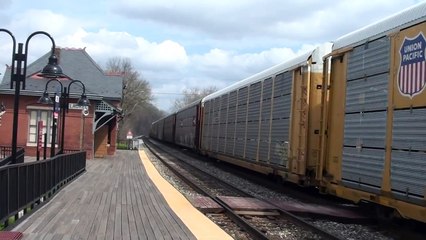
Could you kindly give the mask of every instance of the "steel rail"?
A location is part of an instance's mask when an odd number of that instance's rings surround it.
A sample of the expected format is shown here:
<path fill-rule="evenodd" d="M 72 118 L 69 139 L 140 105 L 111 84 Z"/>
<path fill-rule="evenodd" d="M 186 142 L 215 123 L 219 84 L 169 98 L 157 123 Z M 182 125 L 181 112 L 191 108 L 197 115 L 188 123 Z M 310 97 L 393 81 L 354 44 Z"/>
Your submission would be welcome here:
<path fill-rule="evenodd" d="M 175 174 L 186 183 L 196 191 L 211 198 L 211 199 L 217 203 L 225 210 L 225 214 L 242 228 L 255 239 L 270 239 L 266 235 L 254 227 L 248 222 L 246 221 L 234 211 L 230 208 L 222 201 L 215 196 L 211 195 L 208 190 L 198 185 L 193 182 L 180 172 L 172 165 L 167 162 L 161 155 L 152 148 L 157 146 L 153 145 L 150 146 L 147 142 L 152 143 L 148 139 L 144 139 L 145 146 L 150 150 L 153 155 L 157 158 L 165 165 Z"/>
<path fill-rule="evenodd" d="M 266 202 L 272 205 L 277 208 L 280 213 L 289 218 L 296 224 L 303 228 L 307 228 L 311 230 L 312 232 L 321 236 L 325 238 L 325 239 L 340 240 L 344 240 L 341 238 L 333 234 L 310 223 L 295 215 L 291 213 L 274 203 L 266 199 L 259 198 L 261 199 L 261 200 Z M 227 183 L 213 175 L 199 168 L 188 163 L 186 164 L 188 164 L 214 179 L 216 179 L 229 187 L 235 189 L 235 191 L 241 192 L 249 196 L 258 199 L 260 199 L 257 197 L 250 193 L 238 188 L 237 188 L 231 184 Z M 217 202 L 222 206 L 223 205 L 216 200 L 218 200 L 224 204 L 222 201 L 214 196 L 213 197 L 209 196 Z M 171 154 L 175 158 L 182 161 L 182 159 L 177 156 L 175 155 L 177 154 Z M 147 138 L 144 142 L 148 141 Z M 192 185 L 192 183 L 188 184 Z M 149 142 L 152 144 L 154 143 Z"/>

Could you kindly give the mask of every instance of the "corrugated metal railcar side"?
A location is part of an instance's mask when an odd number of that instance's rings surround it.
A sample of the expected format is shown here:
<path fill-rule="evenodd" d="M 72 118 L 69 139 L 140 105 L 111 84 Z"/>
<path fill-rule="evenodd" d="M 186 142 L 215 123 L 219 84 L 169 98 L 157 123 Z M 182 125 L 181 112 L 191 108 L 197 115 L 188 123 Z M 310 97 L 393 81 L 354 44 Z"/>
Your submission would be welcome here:
<path fill-rule="evenodd" d="M 329 193 L 357 202 L 363 200 L 396 209 L 402 216 L 426 222 L 426 90 L 426 36 L 426 3 L 423 2 L 399 13 L 341 38 L 336 41 L 332 52 L 326 62 L 331 66 L 331 74 L 328 84 L 328 107 L 324 109 L 324 116 L 329 116 L 324 121 L 324 129 L 327 133 L 323 140 L 321 163 L 318 173 L 319 178 L 325 173 L 323 180 Z"/>
<path fill-rule="evenodd" d="M 200 120 L 200 115 L 201 101 L 199 100 L 187 106 L 183 109 L 176 112 L 176 117 L 175 140 L 175 144 L 192 149 L 198 149 L 199 142 Z"/>
<path fill-rule="evenodd" d="M 151 124 L 149 136 L 152 138 L 156 139 L 158 134 L 158 126 L 157 122 L 154 122 Z"/>
<path fill-rule="evenodd" d="M 157 128 L 158 129 L 157 132 L 157 139 L 162 140 L 164 140 L 164 119 L 165 118 L 161 119 L 158 121 Z"/>
<path fill-rule="evenodd" d="M 175 136 L 176 122 L 176 114 L 172 114 L 164 118 L 163 137 L 162 141 L 163 140 L 167 142 L 174 143 Z"/>
<path fill-rule="evenodd" d="M 164 122 L 164 118 L 163 118 L 156 121 L 151 124 L 150 135 L 150 137 L 154 139 L 163 140 L 163 134 Z"/>
<path fill-rule="evenodd" d="M 323 65 L 322 57 L 329 53 L 331 49 L 331 44 L 327 43 L 305 54 L 273 67 L 208 96 L 203 99 L 203 108 L 202 139 L 201 151 L 222 160 L 266 174 L 277 174 L 288 180 L 303 184 L 313 184 L 312 179 L 319 161 L 320 137 L 319 133 L 320 125 L 322 86 L 321 88 Z"/>

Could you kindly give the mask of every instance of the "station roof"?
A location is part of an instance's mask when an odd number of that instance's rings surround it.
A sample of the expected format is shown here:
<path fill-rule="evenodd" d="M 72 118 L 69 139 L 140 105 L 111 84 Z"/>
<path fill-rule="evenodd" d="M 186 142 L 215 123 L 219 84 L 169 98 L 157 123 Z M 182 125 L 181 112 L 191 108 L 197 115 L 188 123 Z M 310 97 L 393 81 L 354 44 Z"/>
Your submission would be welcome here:
<path fill-rule="evenodd" d="M 118 74 L 106 74 L 87 53 L 83 48 L 57 48 L 55 52 L 58 58 L 58 62 L 62 69 L 64 74 L 67 75 L 68 79 L 58 79 L 63 83 L 64 87 L 68 86 L 67 81 L 74 80 L 79 80 L 84 83 L 86 90 L 86 95 L 99 98 L 114 100 L 120 100 L 122 96 L 122 85 L 123 77 Z M 37 75 L 47 63 L 50 56 L 50 51 L 46 54 L 27 66 L 26 88 L 21 92 L 25 95 L 29 95 L 36 92 L 38 96 L 39 94 L 44 91 L 46 84 L 49 79 L 38 77 Z M 0 90 L 10 90 L 10 80 L 11 68 L 7 67 L 3 80 L 0 85 Z M 81 95 L 81 85 L 77 83 L 72 85 L 70 91 L 70 95 Z M 54 92 L 57 88 L 58 84 L 52 83 L 48 87 L 48 92 Z"/>

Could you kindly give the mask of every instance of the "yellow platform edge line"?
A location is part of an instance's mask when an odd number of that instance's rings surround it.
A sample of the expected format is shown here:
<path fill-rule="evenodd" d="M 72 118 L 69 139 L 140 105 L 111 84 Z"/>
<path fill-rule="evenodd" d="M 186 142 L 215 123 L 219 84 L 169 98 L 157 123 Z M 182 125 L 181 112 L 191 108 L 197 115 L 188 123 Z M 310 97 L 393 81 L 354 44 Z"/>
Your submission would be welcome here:
<path fill-rule="evenodd" d="M 139 150 L 140 159 L 146 170 L 148 175 L 159 190 L 163 195 L 169 206 L 184 223 L 197 239 L 203 240 L 206 239 L 234 239 L 214 223 L 207 217 L 199 211 L 178 191 L 166 180 L 160 175 L 143 150 Z"/>

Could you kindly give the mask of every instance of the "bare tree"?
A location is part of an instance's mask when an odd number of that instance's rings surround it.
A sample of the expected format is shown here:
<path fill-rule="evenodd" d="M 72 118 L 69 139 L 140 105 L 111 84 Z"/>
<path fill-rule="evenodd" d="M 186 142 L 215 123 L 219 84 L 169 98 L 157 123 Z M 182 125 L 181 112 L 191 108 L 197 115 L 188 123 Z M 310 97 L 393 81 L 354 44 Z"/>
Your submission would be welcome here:
<path fill-rule="evenodd" d="M 149 134 L 152 122 L 156 121 L 162 117 L 166 116 L 166 113 L 160 110 L 152 104 L 146 104 L 141 111 L 135 112 L 134 117 L 132 117 L 132 125 L 134 126 L 133 131 L 137 133 L 139 135 L 143 135 L 148 136 Z"/>
<path fill-rule="evenodd" d="M 133 118 L 137 118 L 136 113 L 141 111 L 151 102 L 153 98 L 151 88 L 148 81 L 147 81 L 140 76 L 139 72 L 135 70 L 132 64 L 130 59 L 126 58 L 115 57 L 108 60 L 106 67 L 107 71 L 113 73 L 122 74 L 123 78 L 122 97 L 122 101 L 121 105 L 123 112 L 123 122 L 119 128 L 119 138 L 123 139 L 126 135 L 128 129 L 136 129 L 135 125 L 134 127 L 135 122 Z"/>
<path fill-rule="evenodd" d="M 186 106 L 216 91 L 217 91 L 217 87 L 213 86 L 212 86 L 201 89 L 197 87 L 182 90 L 182 97 L 175 100 L 173 107 L 172 111 L 173 110 L 175 111 L 185 107 Z"/>

